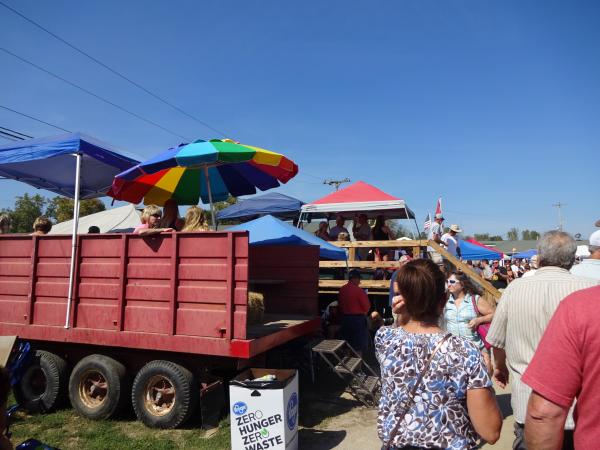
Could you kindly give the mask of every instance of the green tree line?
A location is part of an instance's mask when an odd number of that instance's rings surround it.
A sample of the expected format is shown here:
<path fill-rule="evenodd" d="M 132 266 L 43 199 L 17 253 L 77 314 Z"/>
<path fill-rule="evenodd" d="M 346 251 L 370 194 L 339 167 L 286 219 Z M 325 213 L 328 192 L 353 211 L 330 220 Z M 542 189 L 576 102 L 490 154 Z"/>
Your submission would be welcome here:
<path fill-rule="evenodd" d="M 32 231 L 33 223 L 37 217 L 44 216 L 48 217 L 55 223 L 59 223 L 73 218 L 73 211 L 74 201 L 68 198 L 59 196 L 52 198 L 47 198 L 39 194 L 32 195 L 26 194 L 15 197 L 14 207 L 10 208 L 4 208 L 0 210 L 0 214 L 5 214 L 9 216 L 11 220 L 11 232 L 16 233 L 28 233 Z M 104 203 L 98 199 L 90 199 L 80 201 L 80 217 L 106 210 Z"/>

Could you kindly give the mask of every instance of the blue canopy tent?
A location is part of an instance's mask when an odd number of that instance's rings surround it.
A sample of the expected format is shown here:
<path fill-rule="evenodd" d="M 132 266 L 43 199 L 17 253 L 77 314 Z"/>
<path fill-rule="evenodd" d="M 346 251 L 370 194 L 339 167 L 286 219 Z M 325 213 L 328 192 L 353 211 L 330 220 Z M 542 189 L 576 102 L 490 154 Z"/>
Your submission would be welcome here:
<path fill-rule="evenodd" d="M 318 245 L 320 248 L 320 257 L 335 260 L 346 260 L 347 256 L 345 250 L 337 247 L 303 230 L 286 223 L 270 215 L 267 215 L 255 220 L 227 228 L 227 231 L 239 231 L 246 230 L 250 232 L 249 241 L 251 245 Z"/>
<path fill-rule="evenodd" d="M 0 146 L 0 177 L 17 180 L 38 188 L 45 189 L 74 199 L 74 212 L 71 261 L 65 328 L 69 327 L 70 308 L 72 302 L 74 274 L 80 199 L 87 199 L 104 196 L 111 185 L 115 175 L 137 164 L 137 161 L 122 155 L 108 145 L 80 133 L 69 133 L 56 136 L 24 140 Z"/>
<path fill-rule="evenodd" d="M 515 258 L 522 259 L 530 259 L 534 256 L 538 254 L 536 249 L 531 249 L 526 251 L 513 254 L 512 257 L 514 260 Z"/>
<path fill-rule="evenodd" d="M 247 220 L 269 214 L 280 219 L 294 219 L 298 217 L 302 206 L 304 202 L 292 197 L 276 192 L 266 194 L 243 200 L 218 212 L 217 215 L 217 220 Z"/>
<path fill-rule="evenodd" d="M 501 260 L 503 255 L 499 252 L 472 243 L 464 240 L 459 240 L 459 245 L 461 252 L 461 258 L 464 260 L 481 260 L 485 259 L 492 260 Z"/>

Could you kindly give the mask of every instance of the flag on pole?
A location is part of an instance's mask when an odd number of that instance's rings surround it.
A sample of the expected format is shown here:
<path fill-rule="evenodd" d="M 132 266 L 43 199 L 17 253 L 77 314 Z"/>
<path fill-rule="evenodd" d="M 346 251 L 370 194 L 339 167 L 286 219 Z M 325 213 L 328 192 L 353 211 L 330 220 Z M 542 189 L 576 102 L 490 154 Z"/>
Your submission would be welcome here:
<path fill-rule="evenodd" d="M 431 218 L 429 212 L 425 220 L 424 225 L 424 230 L 427 231 L 430 229 L 431 225 Z"/>
<path fill-rule="evenodd" d="M 436 216 L 438 214 L 443 214 L 442 211 L 442 199 L 440 196 L 437 201 L 437 203 L 435 212 Z"/>

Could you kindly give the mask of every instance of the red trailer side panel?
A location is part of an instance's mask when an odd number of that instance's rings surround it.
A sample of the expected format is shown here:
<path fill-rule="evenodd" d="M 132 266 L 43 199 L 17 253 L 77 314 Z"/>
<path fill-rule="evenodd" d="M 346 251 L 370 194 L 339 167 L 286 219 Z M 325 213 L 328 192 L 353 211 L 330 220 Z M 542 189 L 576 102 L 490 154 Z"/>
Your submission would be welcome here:
<path fill-rule="evenodd" d="M 25 339 L 101 345 L 247 358 L 317 328 L 318 249 L 311 247 L 258 247 L 249 252 L 247 232 L 211 232 L 207 233 L 167 233 L 149 236 L 129 235 L 83 235 L 78 237 L 76 279 L 70 328 L 64 329 L 67 301 L 71 240 L 70 236 L 0 236 L 0 334 L 16 334 Z M 246 322 L 249 267 L 253 267 L 254 283 L 267 282 L 266 300 L 268 323 L 249 327 Z"/>

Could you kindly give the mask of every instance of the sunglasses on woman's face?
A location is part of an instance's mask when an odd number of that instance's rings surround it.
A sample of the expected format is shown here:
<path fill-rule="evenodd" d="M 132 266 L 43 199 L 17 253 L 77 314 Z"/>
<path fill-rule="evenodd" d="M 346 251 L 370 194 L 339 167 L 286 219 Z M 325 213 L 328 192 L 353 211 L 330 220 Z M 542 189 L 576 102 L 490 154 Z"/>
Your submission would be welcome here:
<path fill-rule="evenodd" d="M 161 214 L 152 214 L 151 217 L 160 218 L 161 218 Z"/>
<path fill-rule="evenodd" d="M 460 281 L 458 280 L 453 279 L 449 279 L 448 282 L 451 285 L 458 283 L 460 283 Z"/>

